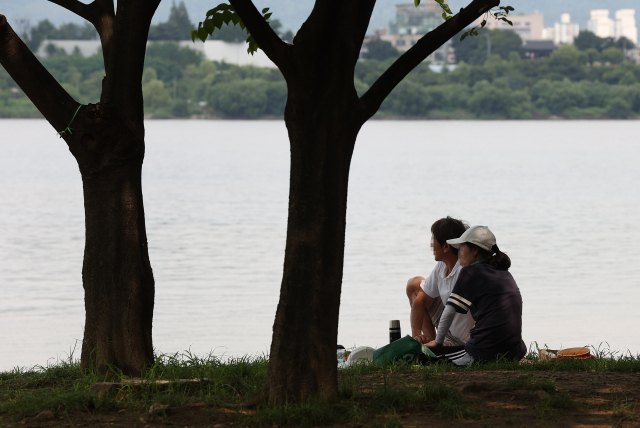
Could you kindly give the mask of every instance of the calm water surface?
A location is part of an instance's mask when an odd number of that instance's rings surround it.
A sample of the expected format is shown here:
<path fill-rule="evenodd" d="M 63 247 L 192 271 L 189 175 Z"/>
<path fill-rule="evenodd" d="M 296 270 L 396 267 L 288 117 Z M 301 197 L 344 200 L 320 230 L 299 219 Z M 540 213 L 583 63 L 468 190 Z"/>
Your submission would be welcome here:
<path fill-rule="evenodd" d="M 347 223 L 344 279 L 338 341 L 346 346 L 386 344 L 389 319 L 402 319 L 403 334 L 408 332 L 408 304 L 403 287 L 410 276 L 429 274 L 435 263 L 429 248 L 430 224 L 444 215 L 454 215 L 475 224 L 487 224 L 496 234 L 500 248 L 512 257 L 512 272 L 524 297 L 523 340 L 557 347 L 607 343 L 614 349 L 640 353 L 639 335 L 640 263 L 638 216 L 640 211 L 640 121 L 556 122 L 383 122 L 369 122 L 360 133 L 352 164 Z M 185 351 L 233 355 L 268 353 L 282 272 L 287 214 L 289 153 L 286 129 L 282 122 L 201 121 L 152 121 L 147 123 L 147 153 L 142 177 L 150 253 L 156 281 L 154 346 L 161 352 Z M 50 358 L 65 357 L 83 335 L 84 315 L 81 271 L 84 241 L 84 224 L 81 180 L 75 160 L 47 122 L 36 120 L 1 120 L 0 129 L 0 370 L 45 363 Z"/>

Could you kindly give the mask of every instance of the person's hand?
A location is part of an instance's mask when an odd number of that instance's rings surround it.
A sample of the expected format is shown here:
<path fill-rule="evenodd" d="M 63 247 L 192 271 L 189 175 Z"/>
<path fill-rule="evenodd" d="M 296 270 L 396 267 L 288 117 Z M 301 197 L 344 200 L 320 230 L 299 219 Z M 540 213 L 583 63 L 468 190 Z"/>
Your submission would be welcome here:
<path fill-rule="evenodd" d="M 427 336 L 423 334 L 418 334 L 420 335 L 413 336 L 413 338 L 422 344 L 425 344 L 430 341 L 429 340 Z"/>
<path fill-rule="evenodd" d="M 425 346 L 430 347 L 440 346 L 435 342 L 437 341 L 433 340 L 425 344 Z"/>

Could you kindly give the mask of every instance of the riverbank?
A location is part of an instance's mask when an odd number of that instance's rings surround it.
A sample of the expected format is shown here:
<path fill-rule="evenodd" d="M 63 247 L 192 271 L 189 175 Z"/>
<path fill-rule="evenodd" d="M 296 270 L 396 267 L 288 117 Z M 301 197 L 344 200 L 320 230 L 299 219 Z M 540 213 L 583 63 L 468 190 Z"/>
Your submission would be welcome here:
<path fill-rule="evenodd" d="M 0 427 L 33 426 L 93 426 L 97 427 L 118 426 L 210 426 L 219 428 L 275 426 L 334 426 L 394 428 L 428 426 L 444 427 L 458 424 L 468 426 L 637 426 L 636 404 L 640 398 L 640 358 L 631 356 L 551 363 L 534 360 L 528 364 L 498 363 L 462 369 L 448 365 L 412 366 L 401 364 L 382 366 L 360 366 L 339 371 L 339 398 L 334 404 L 319 400 L 276 408 L 232 409 L 228 406 L 246 401 L 259 393 L 266 377 L 267 360 L 242 358 L 224 361 L 212 356 L 201 358 L 186 354 L 162 357 L 145 373 L 144 382 L 131 383 L 119 377 L 117 387 L 100 388 L 95 384 L 108 380 L 104 375 L 82 373 L 77 362 L 62 362 L 50 367 L 0 373 Z"/>

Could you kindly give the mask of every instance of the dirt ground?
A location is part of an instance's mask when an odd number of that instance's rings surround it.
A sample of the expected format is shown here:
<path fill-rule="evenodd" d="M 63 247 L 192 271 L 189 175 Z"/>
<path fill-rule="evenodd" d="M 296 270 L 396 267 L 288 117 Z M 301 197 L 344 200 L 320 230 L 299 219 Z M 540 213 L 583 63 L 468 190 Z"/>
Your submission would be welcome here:
<path fill-rule="evenodd" d="M 640 416 L 636 416 L 636 405 L 640 399 L 640 373 L 590 372 L 535 372 L 531 374 L 536 382 L 552 381 L 556 390 L 549 393 L 533 388 L 520 390 L 508 386 L 509 380 L 522 373 L 506 371 L 464 371 L 439 374 L 439 381 L 459 389 L 476 415 L 473 419 L 442 419 L 434 413 L 420 412 L 387 416 L 371 424 L 377 427 L 446 427 L 453 426 L 486 427 L 583 427 L 640 426 Z M 244 428 L 237 426 L 237 419 L 233 410 L 209 407 L 203 403 L 196 403 L 181 407 L 169 408 L 162 415 L 150 416 L 147 411 L 126 409 L 111 413 L 91 413 L 87 412 L 70 415 L 58 415 L 48 414 L 38 418 L 15 423 L 0 422 L 0 427 L 131 427 L 142 428 L 174 426 L 181 427 Z M 560 408 L 550 405 L 550 397 L 567 397 L 579 404 Z M 419 374 L 402 374 L 402 383 L 418 382 Z M 380 378 L 364 380 L 372 387 L 376 386 Z M 355 428 L 364 426 L 354 423 L 344 425 Z M 384 423 L 393 419 L 392 423 Z"/>

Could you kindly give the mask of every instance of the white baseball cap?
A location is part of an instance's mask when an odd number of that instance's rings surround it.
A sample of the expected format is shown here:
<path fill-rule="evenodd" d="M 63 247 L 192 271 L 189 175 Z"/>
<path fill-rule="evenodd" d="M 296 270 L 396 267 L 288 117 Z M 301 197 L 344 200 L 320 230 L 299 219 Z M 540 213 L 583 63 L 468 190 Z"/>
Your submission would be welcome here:
<path fill-rule="evenodd" d="M 455 248 L 459 248 L 459 245 L 463 243 L 472 243 L 485 250 L 493 253 L 493 246 L 496 245 L 496 239 L 494 234 L 485 226 L 475 225 L 466 230 L 459 238 L 446 240 L 446 242 Z"/>

